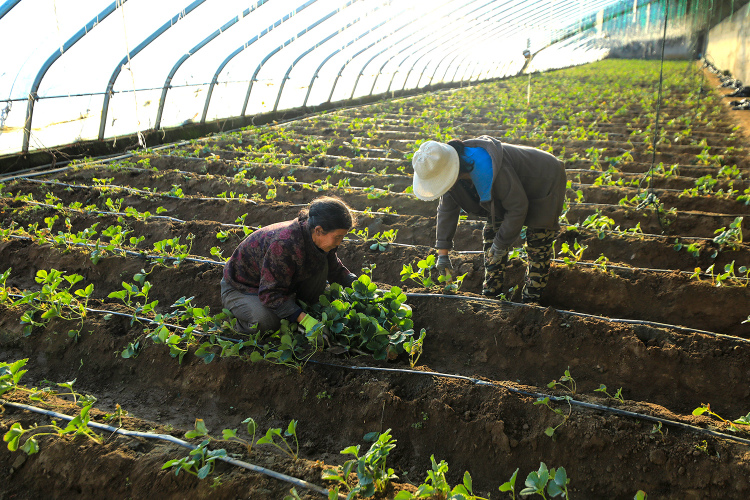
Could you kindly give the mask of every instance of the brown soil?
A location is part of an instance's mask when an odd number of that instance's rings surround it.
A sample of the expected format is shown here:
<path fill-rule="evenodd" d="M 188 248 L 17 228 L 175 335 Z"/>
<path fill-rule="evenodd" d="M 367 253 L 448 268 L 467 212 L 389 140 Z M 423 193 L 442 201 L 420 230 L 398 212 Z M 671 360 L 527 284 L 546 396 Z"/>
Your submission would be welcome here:
<path fill-rule="evenodd" d="M 62 210 L 8 197 L 0 200 L 0 227 L 47 227 L 46 218 L 58 215 L 50 230 L 80 232 L 98 222 L 98 230 L 119 224 L 143 239 L 136 248 L 147 254 L 160 239 L 193 237 L 190 255 L 212 261 L 211 247 L 228 256 L 245 235 L 240 227 L 227 227 L 247 212 L 245 224 L 257 227 L 288 219 L 321 191 L 277 182 L 275 199 L 266 199 L 270 186 L 245 181 L 293 176 L 295 183 L 329 179 L 325 192 L 339 195 L 360 212 L 357 228 L 372 234 L 395 229 L 397 242 L 381 253 L 353 237 L 338 250 L 343 262 L 355 272 L 374 263 L 373 279 L 382 287 L 399 286 L 408 291 L 417 330 L 427 329 L 426 349 L 413 371 L 407 359 L 376 361 L 369 357 L 346 358 L 331 351 L 317 352 L 301 371 L 239 357 L 217 359 L 207 364 L 191 352 L 179 363 L 165 347 L 148 343 L 135 358 L 123 359 L 119 353 L 144 334 L 143 325 L 122 317 L 89 313 L 77 341 L 68 337 L 69 323 L 57 319 L 24 337 L 20 323 L 23 308 L 0 305 L 0 362 L 29 358 L 24 384 L 39 386 L 76 379 L 75 389 L 99 398 L 91 415 L 98 423 L 119 404 L 130 413 L 121 423 L 128 429 L 182 436 L 201 418 L 215 438 L 226 428 L 244 430 L 243 419 L 255 418 L 260 434 L 298 419 L 300 460 L 291 460 L 268 445 L 256 445 L 249 454 L 242 445 L 219 440 L 211 444 L 248 462 L 328 488 L 321 471 L 344 463 L 340 450 L 358 443 L 366 450 L 365 433 L 390 429 L 398 444 L 387 460 L 399 478 L 379 498 L 393 498 L 400 489 L 416 490 L 430 468 L 430 457 L 448 462 L 450 484 L 460 484 L 465 470 L 471 473 L 476 495 L 506 498 L 496 489 L 519 468 L 518 486 L 541 462 L 568 470 L 571 499 L 631 499 L 639 489 L 658 499 L 747 498 L 750 493 L 750 426 L 731 435 L 725 422 L 691 413 L 703 404 L 730 421 L 748 413 L 750 340 L 747 286 L 716 286 L 710 275 L 691 280 L 694 269 L 750 266 L 750 246 L 722 247 L 712 240 L 717 230 L 747 213 L 747 204 L 711 195 L 689 197 L 665 190 L 657 193 L 668 214 L 618 205 L 620 199 L 640 192 L 620 186 L 593 186 L 600 172 L 586 158 L 566 164 L 571 179 L 584 185 L 584 203 L 572 203 L 559 242 L 587 244 L 582 263 L 570 267 L 556 260 L 540 306 L 479 301 L 484 264 L 480 253 L 482 222 L 470 218 L 460 223 L 452 263 L 466 277 L 458 296 L 441 297 L 399 277 L 403 265 L 425 257 L 434 241 L 435 205 L 399 193 L 412 183 L 404 150 L 423 133 L 407 122 L 427 108 L 418 97 L 396 103 L 408 111 L 383 113 L 377 106 L 344 112 L 345 124 L 302 120 L 285 127 L 298 135 L 275 144 L 286 159 L 283 164 L 256 163 L 246 148 L 258 139 L 251 132 L 184 147 L 168 156 L 140 155 L 127 165 L 83 167 L 39 178 L 7 184 L 3 191 L 43 202 L 49 193 L 67 208 L 76 203 L 105 211 L 108 198 L 143 212 L 166 208 L 165 214 L 183 221 Z M 186 456 L 186 450 L 168 442 L 103 435 L 104 445 L 83 437 L 40 438 L 40 453 L 30 456 L 0 448 L 0 498 L 95 498 L 284 498 L 291 484 L 221 463 L 207 480 L 160 469 L 167 460 Z M 151 270 L 152 296 L 163 313 L 181 296 L 193 296 L 195 304 L 219 313 L 220 263 L 186 261 L 174 267 L 134 256 L 107 255 L 94 265 L 88 250 L 8 238 L 0 240 L 0 273 L 11 266 L 10 292 L 38 289 L 36 270 L 53 268 L 79 274 L 95 286 L 90 308 L 124 310 L 109 295 L 143 268 Z M 640 145 L 625 144 L 639 112 L 634 106 L 628 115 L 597 125 L 611 134 L 607 141 L 565 141 L 566 155 L 592 147 L 607 148 L 606 157 L 632 146 L 633 160 L 622 165 L 621 172 L 646 172 L 652 158 Z M 674 144 L 656 149 L 663 162 L 682 166 L 678 176 L 657 178 L 656 189 L 685 189 L 716 168 L 697 164 L 699 149 Z M 694 124 L 692 137 L 705 139 L 716 155 L 725 150 L 735 115 L 724 109 L 712 126 Z M 550 403 L 568 419 L 537 403 L 538 396 L 570 394 L 547 386 L 568 368 L 576 383 L 575 404 Z M 371 131 L 367 154 L 349 147 L 357 135 L 346 124 L 376 114 L 384 129 Z M 19 421 L 25 428 L 49 423 L 49 418 L 6 405 L 0 417 L 0 434 Z M 643 233 L 601 233 L 579 226 L 598 209 L 623 230 L 639 227 Z M 20 392 L 4 394 L 6 399 L 73 415 L 80 409 L 60 398 L 36 403 Z M 308 155 L 301 136 L 333 137 L 337 151 Z M 465 132 L 503 129 L 477 112 L 463 120 Z M 475 87 L 496 93 L 526 88 L 523 78 Z M 516 259 L 506 276 L 508 287 L 523 283 L 524 264 Z M 732 186 L 746 190 L 749 167 L 741 153 L 735 153 L 742 176 Z M 106 184 L 155 191 L 149 196 L 95 185 L 108 178 Z M 391 189 L 381 196 L 336 185 L 348 178 L 352 187 Z M 471 89 L 436 94 L 436 100 L 470 96 Z M 697 244 L 697 255 L 675 247 L 675 240 Z M 603 383 L 611 394 L 622 388 L 623 402 L 596 391 Z M 184 197 L 162 196 L 177 184 Z M 297 488 L 302 498 L 323 498 L 319 494 Z M 690 109 L 665 109 L 666 116 L 679 116 Z M 601 254 L 609 259 L 605 268 L 592 266 Z M 560 424 L 552 439 L 544 429 Z M 234 177 L 239 169 L 248 168 L 244 180 Z M 534 111 L 520 110 L 516 117 L 531 117 Z M 679 423 L 656 426 L 654 418 Z M 201 158 L 179 157 L 197 150 Z M 218 198 L 232 190 L 235 199 Z M 614 111 L 623 103 L 606 104 Z"/>

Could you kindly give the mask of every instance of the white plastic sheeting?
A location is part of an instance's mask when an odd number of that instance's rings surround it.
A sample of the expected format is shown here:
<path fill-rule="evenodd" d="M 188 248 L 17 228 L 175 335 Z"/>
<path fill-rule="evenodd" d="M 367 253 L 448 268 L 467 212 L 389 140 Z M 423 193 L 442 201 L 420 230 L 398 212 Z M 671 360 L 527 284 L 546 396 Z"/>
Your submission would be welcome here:
<path fill-rule="evenodd" d="M 631 0 L 253 0 L 10 0 L 0 4 L 0 26 L 7 44 L 0 57 L 0 155 L 96 139 L 105 139 L 156 129 L 302 107 L 442 83 L 482 80 L 516 74 L 524 65 L 523 49 L 535 52 L 556 40 L 589 26 L 604 7 L 633 5 Z M 567 39 L 548 61 L 547 67 L 566 66 L 601 57 L 601 51 L 588 50 L 587 32 L 573 39 Z M 535 69 L 544 69 L 545 61 L 537 61 Z"/>

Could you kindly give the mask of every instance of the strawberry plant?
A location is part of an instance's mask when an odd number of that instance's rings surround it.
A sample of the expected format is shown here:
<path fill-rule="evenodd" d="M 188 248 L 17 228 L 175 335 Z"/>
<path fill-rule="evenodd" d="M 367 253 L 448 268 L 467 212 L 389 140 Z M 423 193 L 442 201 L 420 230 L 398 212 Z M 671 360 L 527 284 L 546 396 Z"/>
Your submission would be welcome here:
<path fill-rule="evenodd" d="M 537 399 L 532 405 L 542 405 L 557 414 L 563 417 L 563 421 L 553 427 L 547 427 L 544 432 L 548 437 L 553 437 L 556 430 L 567 422 L 572 412 L 572 406 L 570 402 L 571 398 L 570 396 L 565 396 L 562 398 L 569 406 L 569 410 L 567 416 L 561 409 L 552 407 L 550 398 L 546 396 Z"/>
<path fill-rule="evenodd" d="M 610 394 L 607 390 L 607 386 L 601 383 L 599 388 L 594 390 L 596 392 L 601 392 L 605 394 L 606 396 L 610 398 L 619 400 L 620 402 L 624 402 L 624 399 L 622 395 L 622 388 L 619 388 L 614 395 Z"/>
<path fill-rule="evenodd" d="M 178 459 L 169 460 L 162 466 L 162 470 L 170 468 L 174 468 L 176 476 L 181 470 L 195 476 L 199 479 L 204 479 L 210 475 L 214 468 L 216 460 L 226 457 L 227 453 L 225 449 L 209 450 L 207 447 L 211 439 L 207 439 L 202 442 L 185 457 Z"/>
<path fill-rule="evenodd" d="M 374 432 L 364 436 L 364 441 L 374 441 L 370 448 L 364 455 L 360 456 L 360 445 L 350 446 L 341 451 L 341 454 L 354 456 L 354 458 L 345 462 L 340 473 L 335 470 L 326 470 L 323 474 L 323 479 L 337 482 L 340 487 L 346 488 L 349 492 L 346 498 L 350 500 L 358 495 L 365 498 L 372 497 L 376 493 L 384 491 L 389 482 L 393 479 L 397 479 L 393 469 L 387 467 L 386 461 L 390 452 L 396 445 L 396 440 L 391 438 L 390 428 L 381 434 Z M 349 486 L 348 480 L 350 472 L 357 472 L 357 483 L 354 487 Z"/>
<path fill-rule="evenodd" d="M 548 470 L 546 464 L 542 461 L 538 470 L 530 472 L 525 482 L 525 488 L 520 492 L 520 496 L 538 495 L 546 499 L 545 490 L 552 497 L 556 497 L 561 495 L 565 498 L 570 499 L 567 486 L 570 481 L 564 468 L 560 466 L 557 470 L 554 468 Z"/>
<path fill-rule="evenodd" d="M 715 418 L 724 423 L 729 425 L 728 431 L 735 432 L 749 433 L 750 430 L 746 429 L 742 429 L 735 424 L 746 425 L 750 425 L 750 413 L 733 421 L 727 420 L 711 410 L 710 404 L 702 404 L 700 407 L 693 410 L 692 414 L 697 416 L 707 414 Z"/>
<path fill-rule="evenodd" d="M 412 340 L 415 334 L 411 317 L 411 309 L 405 306 L 406 296 L 398 286 L 386 291 L 378 289 L 367 274 L 363 274 L 348 288 L 344 288 L 334 282 L 320 298 L 318 303 L 307 307 L 308 311 L 322 322 L 329 332 L 328 341 L 349 351 L 357 353 L 365 352 L 370 353 L 377 359 L 392 359 L 404 351 L 404 342 Z M 319 339 L 310 339 L 313 345 L 319 345 Z"/>
<path fill-rule="evenodd" d="M 423 328 L 418 339 L 413 337 L 403 343 L 403 347 L 408 355 L 411 368 L 415 367 L 423 351 L 423 347 L 424 341 L 426 334 L 426 332 Z"/>
<path fill-rule="evenodd" d="M 568 368 L 564 372 L 564 374 L 558 380 L 554 380 L 548 383 L 547 387 L 552 389 L 560 387 L 574 395 L 576 394 L 577 385 Z"/>
<path fill-rule="evenodd" d="M 563 261 L 568 268 L 574 268 L 578 262 L 580 262 L 583 257 L 583 252 L 589 247 L 586 245 L 582 245 L 577 242 L 576 238 L 572 250 L 568 242 L 563 242 L 558 255 L 563 256 Z"/>
<path fill-rule="evenodd" d="M 411 279 L 426 289 L 437 288 L 446 293 L 454 293 L 458 291 L 466 274 L 459 276 L 454 279 L 450 274 L 438 274 L 437 283 L 431 278 L 432 274 L 437 273 L 437 260 L 436 255 L 432 254 L 423 259 L 417 261 L 415 269 L 413 264 L 404 264 L 400 273 L 402 282 Z"/>
<path fill-rule="evenodd" d="M 21 324 L 25 325 L 23 331 L 24 336 L 29 336 L 35 326 L 39 327 L 47 324 L 53 319 L 58 317 L 64 320 L 79 322 L 79 328 L 69 330 L 68 335 L 77 340 L 80 335 L 87 312 L 87 303 L 93 291 L 93 283 L 84 288 L 73 290 L 71 289 L 84 278 L 78 274 L 66 275 L 61 271 L 51 269 L 50 271 L 42 270 L 37 271 L 35 281 L 42 285 L 41 291 L 32 292 L 24 291 L 23 297 L 14 302 L 12 306 L 25 305 L 29 308 L 22 315 Z"/>
<path fill-rule="evenodd" d="M 743 217 L 739 216 L 734 219 L 734 221 L 727 227 L 723 227 L 718 229 L 713 233 L 718 235 L 712 240 L 718 244 L 720 249 L 722 250 L 726 247 L 732 250 L 737 250 L 743 242 L 742 227 Z"/>
<path fill-rule="evenodd" d="M 449 500 L 487 500 L 473 494 L 473 482 L 471 476 L 468 471 L 464 472 L 463 483 L 452 488 L 451 487 L 446 477 L 448 469 L 448 465 L 445 460 L 441 460 L 439 464 L 435 461 L 434 455 L 431 455 L 432 470 L 427 470 L 427 477 L 424 483 L 420 485 L 414 494 L 404 490 L 400 491 L 394 498 L 394 500 L 409 500 L 423 498 L 439 498 Z"/>
<path fill-rule="evenodd" d="M 257 444 L 271 444 L 294 460 L 297 460 L 299 452 L 299 444 L 296 432 L 297 422 L 296 420 L 291 420 L 286 430 L 282 432 L 281 428 L 272 428 L 268 429 L 265 435 L 258 439 Z M 289 441 L 287 441 L 286 437 L 293 437 L 294 439 L 295 448 L 293 450 Z"/>
<path fill-rule="evenodd" d="M 89 412 L 92 405 L 89 405 L 82 408 L 80 414 L 68 422 L 65 427 L 59 427 L 54 419 L 49 425 L 38 426 L 35 424 L 28 429 L 24 429 L 21 424 L 17 422 L 12 425 L 9 431 L 6 432 L 3 439 L 8 445 L 8 450 L 12 452 L 17 451 L 20 447 L 28 456 L 39 452 L 39 444 L 36 438 L 46 435 L 53 435 L 58 437 L 84 435 L 99 445 L 103 441 L 93 430 L 88 427 L 88 423 L 90 420 Z M 22 445 L 21 443 L 22 437 L 26 434 L 28 434 Z"/>

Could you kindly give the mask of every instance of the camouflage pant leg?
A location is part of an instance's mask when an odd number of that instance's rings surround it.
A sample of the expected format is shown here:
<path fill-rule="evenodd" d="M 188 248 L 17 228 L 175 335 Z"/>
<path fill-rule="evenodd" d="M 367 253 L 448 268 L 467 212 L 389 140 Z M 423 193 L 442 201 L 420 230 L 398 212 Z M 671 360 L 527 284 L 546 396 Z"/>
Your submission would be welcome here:
<path fill-rule="evenodd" d="M 522 300 L 525 302 L 538 302 L 542 292 L 547 283 L 550 269 L 551 261 L 553 257 L 553 243 L 558 233 L 554 230 L 526 228 L 526 249 L 528 257 L 528 267 L 526 273 L 524 288 L 522 294 Z"/>
<path fill-rule="evenodd" d="M 504 256 L 500 262 L 493 265 L 488 265 L 486 257 L 486 253 L 492 245 L 495 236 L 502 221 L 496 220 L 494 225 L 489 217 L 485 224 L 483 232 L 483 250 L 485 253 L 485 276 L 482 289 L 482 295 L 494 298 L 503 293 L 504 274 L 508 259 L 508 255 Z"/>

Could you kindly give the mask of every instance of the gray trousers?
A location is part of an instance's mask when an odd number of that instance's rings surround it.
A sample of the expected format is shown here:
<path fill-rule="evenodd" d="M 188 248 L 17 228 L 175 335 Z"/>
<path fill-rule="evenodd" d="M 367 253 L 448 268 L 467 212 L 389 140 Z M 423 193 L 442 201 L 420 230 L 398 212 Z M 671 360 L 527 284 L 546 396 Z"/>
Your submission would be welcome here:
<path fill-rule="evenodd" d="M 246 294 L 235 289 L 222 278 L 221 285 L 221 296 L 223 307 L 230 310 L 237 319 L 236 329 L 242 333 L 253 333 L 257 331 L 277 331 L 281 325 L 281 319 L 270 309 L 261 302 L 257 294 Z M 327 282 L 328 267 L 326 263 L 319 273 L 300 283 L 294 290 L 298 299 L 308 304 L 318 303 L 320 295 L 324 292 Z"/>

